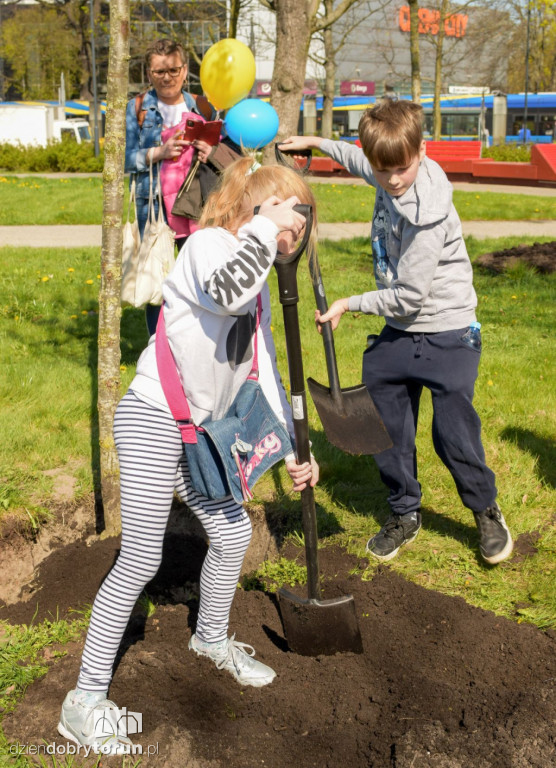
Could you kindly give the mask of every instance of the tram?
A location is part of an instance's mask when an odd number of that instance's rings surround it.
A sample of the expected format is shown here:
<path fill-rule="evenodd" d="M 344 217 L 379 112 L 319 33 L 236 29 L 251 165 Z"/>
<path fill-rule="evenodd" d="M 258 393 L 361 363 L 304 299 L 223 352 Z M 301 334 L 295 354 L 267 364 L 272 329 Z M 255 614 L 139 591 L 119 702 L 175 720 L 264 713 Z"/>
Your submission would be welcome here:
<path fill-rule="evenodd" d="M 470 95 L 446 95 L 441 98 L 441 139 L 446 140 L 480 140 L 481 124 L 486 128 L 486 135 L 492 142 L 493 130 L 493 116 L 498 108 L 506 125 L 505 138 L 508 143 L 522 141 L 519 132 L 523 127 L 526 118 L 528 132 L 527 141 L 531 143 L 550 143 L 556 140 L 556 92 L 550 93 L 523 94 L 525 93 L 506 94 L 497 98 L 493 93 L 484 96 Z M 364 110 L 376 101 L 375 97 L 344 96 L 335 98 L 333 109 L 333 130 L 342 140 L 356 140 L 359 120 Z M 433 96 L 423 96 L 421 100 L 425 115 L 425 136 L 432 136 L 433 104 Z M 322 113 L 322 97 L 316 97 L 317 129 L 319 131 Z M 410 98 L 408 95 L 399 98 Z"/>

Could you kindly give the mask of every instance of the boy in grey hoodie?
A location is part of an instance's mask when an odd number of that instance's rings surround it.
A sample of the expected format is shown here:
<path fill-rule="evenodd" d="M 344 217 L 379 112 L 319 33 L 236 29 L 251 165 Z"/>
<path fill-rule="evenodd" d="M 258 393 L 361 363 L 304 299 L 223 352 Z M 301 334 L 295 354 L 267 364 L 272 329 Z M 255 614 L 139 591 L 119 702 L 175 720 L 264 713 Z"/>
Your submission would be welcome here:
<path fill-rule="evenodd" d="M 472 283 L 472 269 L 463 238 L 460 219 L 452 203 L 452 187 L 440 166 L 425 155 L 422 108 L 413 102 L 386 100 L 365 112 L 359 124 L 360 148 L 352 144 L 313 137 L 294 136 L 285 140 L 279 147 L 290 152 L 316 147 L 377 189 L 371 232 L 376 290 L 336 300 L 322 317 L 317 311 L 317 324 L 330 321 L 334 330 L 346 310 L 384 316 L 386 324 L 378 338 L 363 354 L 363 379 L 393 441 L 393 447 L 375 456 L 381 478 L 389 489 L 390 517 L 382 528 L 367 544 L 367 551 L 382 562 L 394 558 L 401 546 L 414 540 L 421 526 L 421 487 L 418 483 L 415 438 L 420 398 L 423 386 L 431 391 L 434 414 L 432 428 L 434 448 L 451 473 L 463 504 L 473 512 L 479 533 L 481 555 L 486 562 L 496 565 L 512 553 L 513 540 L 496 501 L 495 475 L 485 463 L 480 420 L 472 403 L 481 351 L 462 340 L 470 324 L 475 322 L 476 295 Z"/>

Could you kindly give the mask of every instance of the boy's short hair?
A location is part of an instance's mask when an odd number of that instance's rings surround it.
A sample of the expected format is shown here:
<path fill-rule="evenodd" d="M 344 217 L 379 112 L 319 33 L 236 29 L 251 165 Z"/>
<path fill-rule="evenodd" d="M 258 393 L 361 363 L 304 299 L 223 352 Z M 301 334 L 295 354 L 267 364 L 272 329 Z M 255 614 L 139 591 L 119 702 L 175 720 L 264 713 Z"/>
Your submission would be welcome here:
<path fill-rule="evenodd" d="M 187 64 L 187 57 L 183 46 L 179 43 L 171 39 L 163 38 L 150 43 L 145 52 L 145 59 L 147 67 L 150 69 L 151 60 L 154 55 L 167 56 L 178 53 L 183 65 Z"/>
<path fill-rule="evenodd" d="M 423 139 L 423 110 L 421 106 L 409 100 L 396 100 L 386 99 L 365 111 L 359 123 L 359 137 L 363 151 L 372 166 L 379 168 L 395 167 L 404 165 L 419 153 Z"/>

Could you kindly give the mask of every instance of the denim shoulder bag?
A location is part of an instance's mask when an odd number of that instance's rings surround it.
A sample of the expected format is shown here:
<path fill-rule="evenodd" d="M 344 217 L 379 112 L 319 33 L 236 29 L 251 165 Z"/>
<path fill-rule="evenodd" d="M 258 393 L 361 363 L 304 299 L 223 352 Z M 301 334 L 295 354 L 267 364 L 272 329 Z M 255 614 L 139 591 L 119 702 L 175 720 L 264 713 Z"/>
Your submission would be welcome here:
<path fill-rule="evenodd" d="M 158 320 L 155 343 L 157 364 L 160 380 L 170 409 L 180 430 L 189 469 L 192 488 L 209 499 L 220 499 L 230 495 L 240 504 L 253 498 L 252 488 L 264 473 L 294 450 L 289 434 L 270 406 L 258 382 L 258 354 L 257 335 L 261 311 L 260 294 L 257 298 L 257 318 L 254 339 L 254 353 L 252 370 L 240 388 L 225 417 L 216 421 L 209 420 L 198 426 L 193 423 L 188 403 L 179 378 L 174 358 L 168 342 L 165 326 L 163 307 Z"/>

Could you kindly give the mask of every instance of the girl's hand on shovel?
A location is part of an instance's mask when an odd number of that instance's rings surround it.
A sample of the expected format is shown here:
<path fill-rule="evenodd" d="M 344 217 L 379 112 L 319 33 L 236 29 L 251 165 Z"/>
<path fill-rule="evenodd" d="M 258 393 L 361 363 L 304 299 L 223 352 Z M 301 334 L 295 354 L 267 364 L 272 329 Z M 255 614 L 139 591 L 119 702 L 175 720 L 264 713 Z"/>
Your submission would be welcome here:
<path fill-rule="evenodd" d="M 319 466 L 312 455 L 311 460 L 300 465 L 295 461 L 286 462 L 286 468 L 293 482 L 293 491 L 302 491 L 309 483 L 312 488 L 317 484 L 319 477 Z"/>
<path fill-rule="evenodd" d="M 335 330 L 338 326 L 342 315 L 349 310 L 348 298 L 342 298 L 333 302 L 326 313 L 321 315 L 319 309 L 315 310 L 315 320 L 319 333 L 322 333 L 322 324 L 330 321 L 332 330 Z"/>
<path fill-rule="evenodd" d="M 299 236 L 305 225 L 305 216 L 292 209 L 301 202 L 296 196 L 292 196 L 283 201 L 276 196 L 271 196 L 262 203 L 259 209 L 259 214 L 269 218 L 277 227 L 281 231 L 290 231 L 295 238 Z"/>

